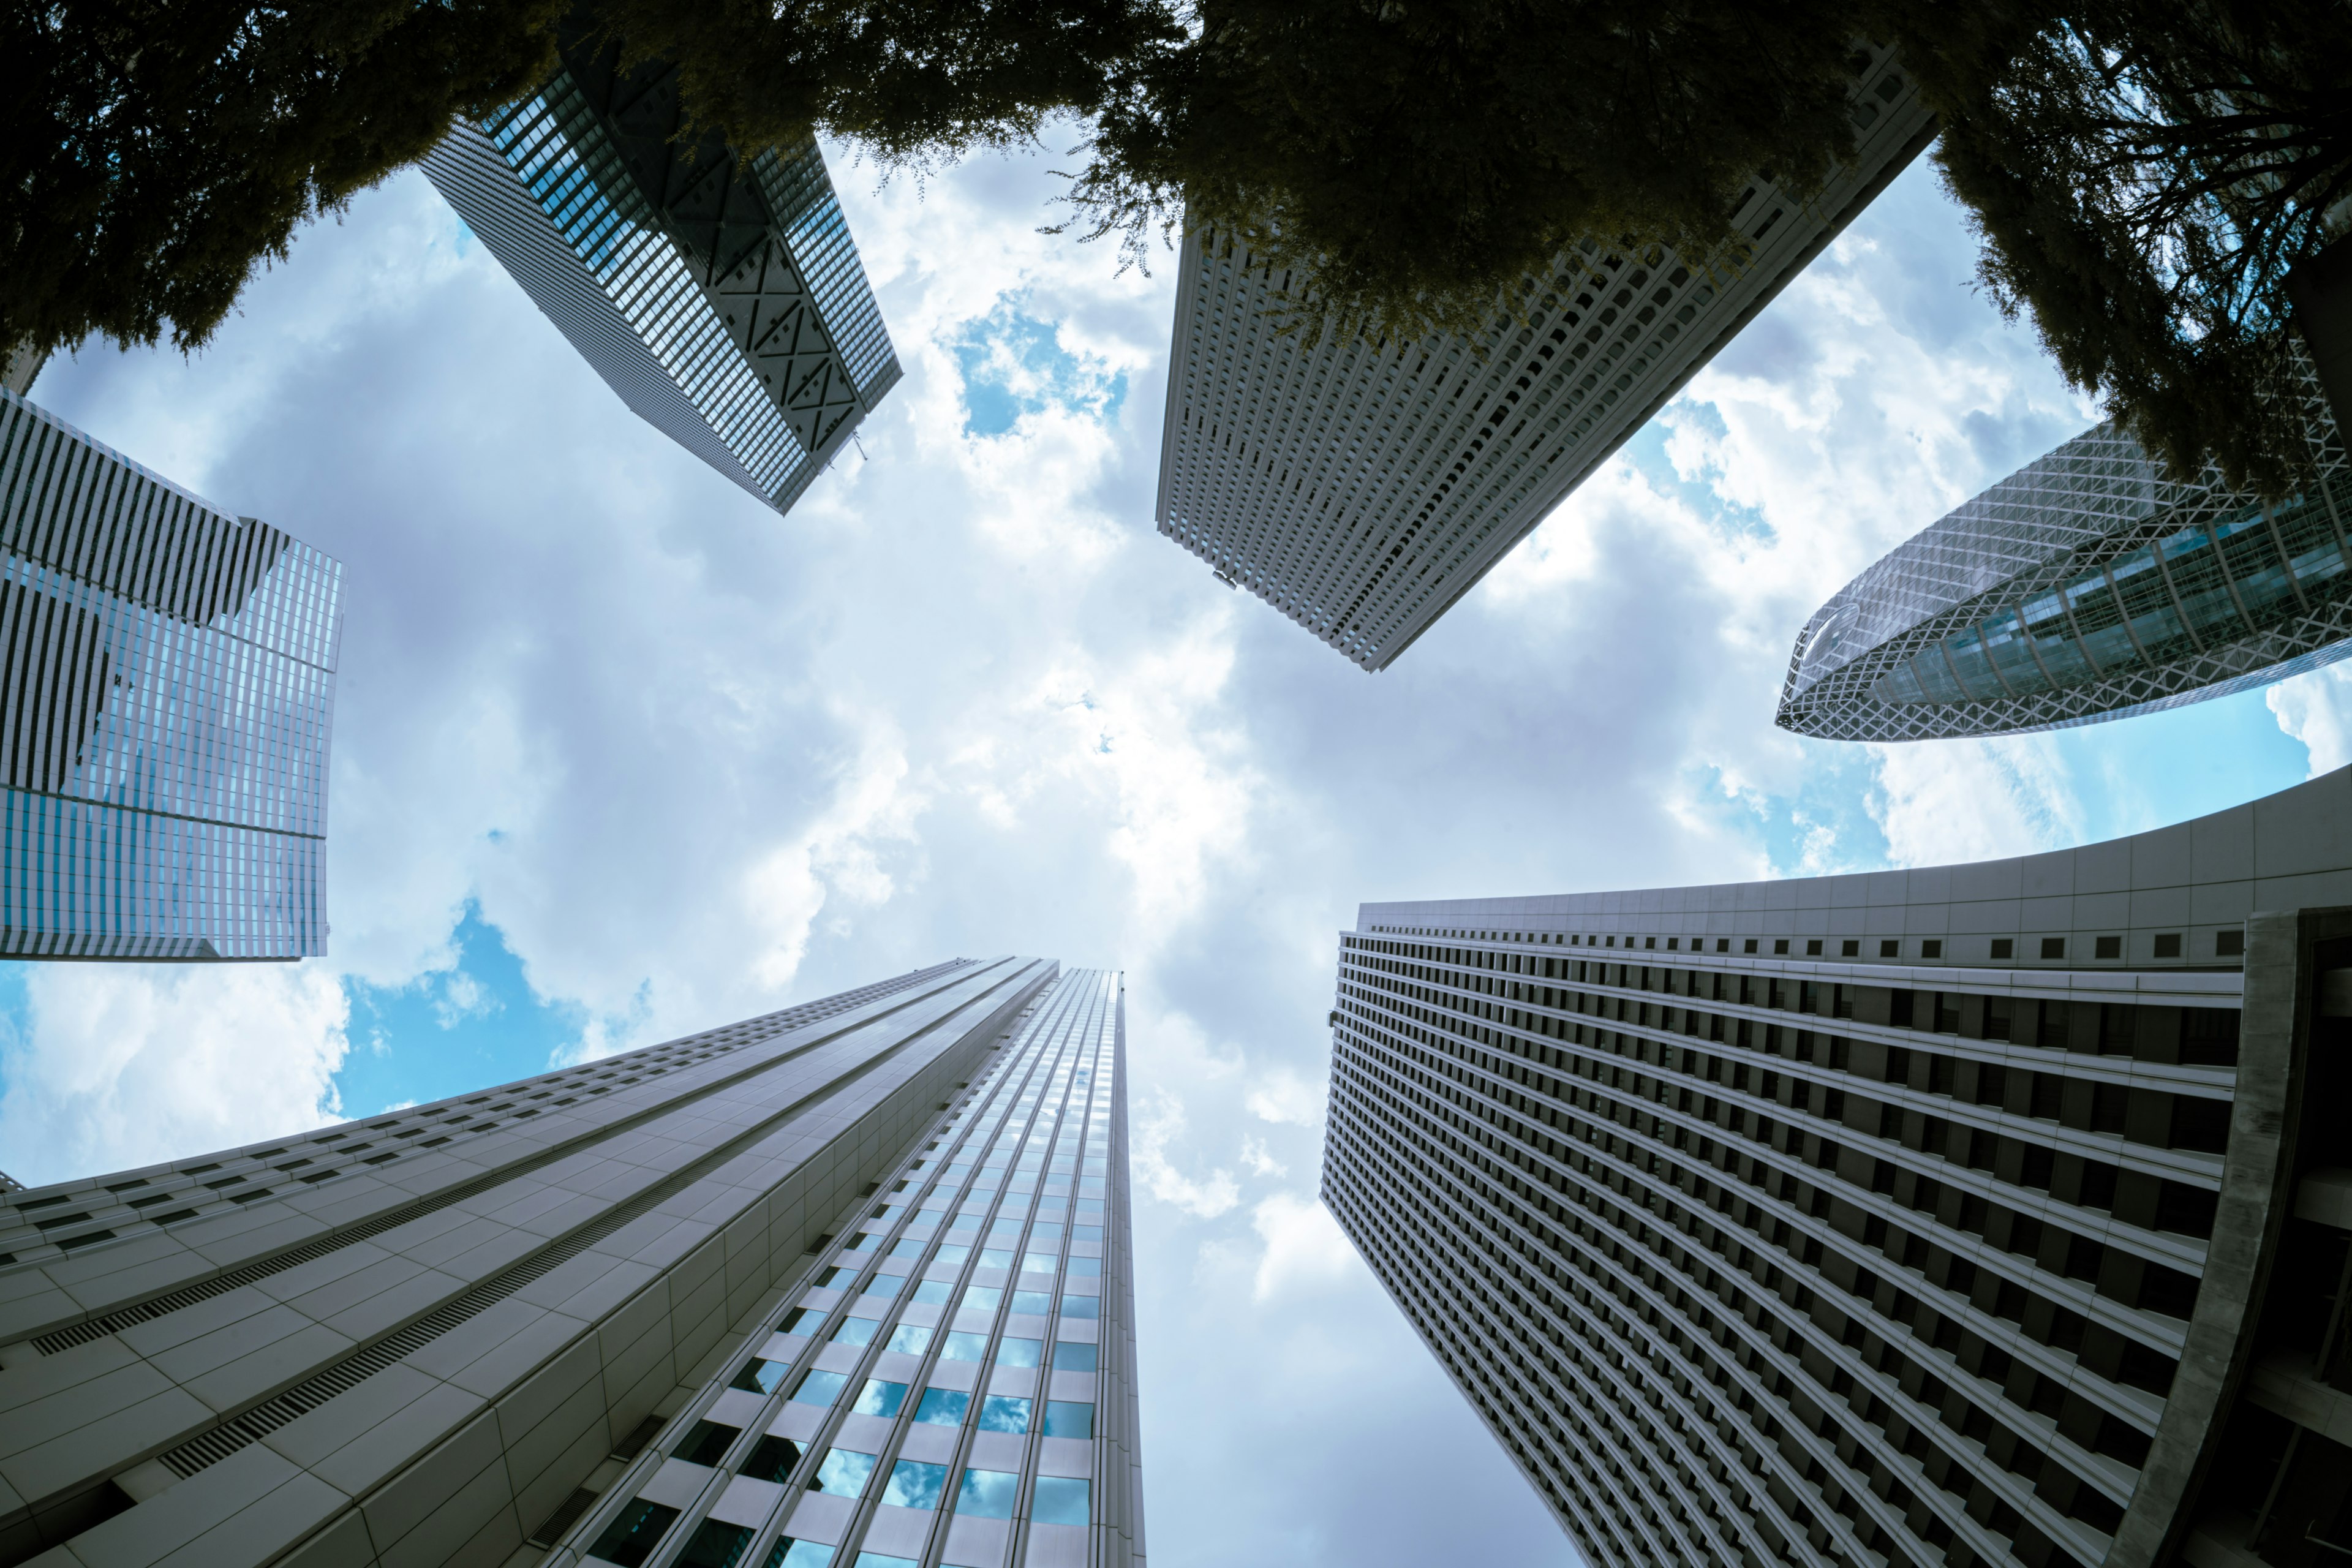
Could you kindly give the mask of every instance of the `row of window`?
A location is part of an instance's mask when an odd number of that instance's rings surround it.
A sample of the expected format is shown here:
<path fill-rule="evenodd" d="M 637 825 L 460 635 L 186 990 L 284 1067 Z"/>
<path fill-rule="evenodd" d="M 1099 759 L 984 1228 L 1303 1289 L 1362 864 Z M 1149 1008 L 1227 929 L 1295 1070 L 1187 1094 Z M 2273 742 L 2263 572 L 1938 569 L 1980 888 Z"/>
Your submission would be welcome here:
<path fill-rule="evenodd" d="M 1855 959 L 1869 955 L 1885 961 L 1904 958 L 1907 943 L 1916 943 L 1916 957 L 1929 961 L 1944 960 L 1948 938 L 1771 938 L 1770 956 L 1796 956 L 1791 944 L 1801 940 L 1803 957 L 1828 957 L 1827 943 L 1837 943 L 1836 958 Z M 1376 931 L 1506 942 L 1633 949 L 1637 943 L 1633 935 L 1487 931 L 1423 930 L 1374 926 Z M 1711 939 L 1715 954 L 1731 954 L 1736 940 L 1743 955 L 1759 955 L 1761 938 L 1664 937 L 1667 952 L 1705 952 Z M 2031 948 L 2042 962 L 2059 962 L 2084 956 L 2077 939 L 2053 934 L 2032 939 Z M 2155 959 L 2184 959 L 2186 932 L 2152 932 L 2150 954 Z M 2212 958 L 2242 958 L 2244 932 L 2241 927 L 2213 932 Z M 2098 961 L 2122 961 L 2126 939 L 2122 934 L 2092 935 L 2089 956 Z M 1989 959 L 2011 962 L 2020 956 L 2016 937 L 1989 938 Z M 1346 944 L 1433 957 L 1427 951 L 1402 944 L 1361 943 L 1350 937 Z M 1652 935 L 1639 939 L 1643 951 L 1657 951 L 1661 938 Z M 1463 962 L 1474 955 L 1448 952 L 1448 962 Z"/>

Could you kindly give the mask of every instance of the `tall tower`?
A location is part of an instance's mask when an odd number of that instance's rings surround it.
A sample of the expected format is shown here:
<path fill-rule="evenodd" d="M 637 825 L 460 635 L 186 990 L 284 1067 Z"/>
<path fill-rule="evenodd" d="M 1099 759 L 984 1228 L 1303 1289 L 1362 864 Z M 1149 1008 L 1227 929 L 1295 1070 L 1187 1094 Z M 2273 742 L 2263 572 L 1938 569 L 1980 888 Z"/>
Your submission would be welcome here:
<path fill-rule="evenodd" d="M 1143 1561 L 1126 1157 L 1122 988 L 1118 975 L 1002 958 L 954 963 L 665 1045 L 264 1146 L 5 1194 L 1 1209 L 0 1334 L 0 1563 L 61 1568 L 196 1561 L 228 1564 L 613 1564 L 622 1568 L 896 1568 L 896 1564 L 1125 1568 Z"/>
<path fill-rule="evenodd" d="M 1783 728 L 1825 739 L 1883 741 L 2030 732 L 2172 708 L 2288 678 L 2352 654 L 2352 477 L 2342 434 L 2314 377 L 2305 386 L 2314 478 L 2309 489 L 2277 503 L 2230 488 L 2216 468 L 2188 485 L 2168 480 L 2131 436 L 2109 424 L 2084 432 L 1937 521 L 1834 594 L 1799 634 L 1775 721 Z"/>
<path fill-rule="evenodd" d="M 1324 1199 L 1433 1352 L 1596 1568 L 1659 1564 L 2319 1568 L 2352 1536 L 2352 1452 L 2343 1423 L 2352 1356 L 2343 1289 L 2352 1218 L 2352 769 L 2245 806 L 2116 842 L 2003 861 L 1855 876 L 1612 893 L 1365 905 L 1341 943 Z"/>
<path fill-rule="evenodd" d="M 340 617 L 341 564 L 259 521 L 229 516 L 0 387 L 0 957 L 142 961 L 294 959 L 327 951 L 322 881 L 329 747 Z"/>
<path fill-rule="evenodd" d="M 657 64 L 620 71 L 616 46 L 586 36 L 576 12 L 559 30 L 562 65 L 541 89 L 475 124 L 462 121 L 423 163 L 434 184 L 593 368 L 639 416 L 780 512 L 788 510 L 902 374 L 815 142 L 743 158 L 715 138 L 684 136 L 674 68 Z"/>
<path fill-rule="evenodd" d="M 1906 74 L 1882 51 L 1853 90 L 1859 155 L 1812 202 L 1801 205 L 1760 176 L 1740 195 L 1732 217 L 1739 237 L 1711 257 L 1682 258 L 1662 248 L 1633 256 L 1590 240 L 1566 250 L 1478 342 L 1444 335 L 1412 342 L 1304 340 L 1284 331 L 1290 283 L 1225 237 L 1193 231 L 1181 252 L 1156 517 L 1160 531 L 1202 558 L 1228 586 L 1249 589 L 1367 670 L 1384 669 L 1557 505 L 1657 412 L 1933 138 L 1934 122 Z"/>

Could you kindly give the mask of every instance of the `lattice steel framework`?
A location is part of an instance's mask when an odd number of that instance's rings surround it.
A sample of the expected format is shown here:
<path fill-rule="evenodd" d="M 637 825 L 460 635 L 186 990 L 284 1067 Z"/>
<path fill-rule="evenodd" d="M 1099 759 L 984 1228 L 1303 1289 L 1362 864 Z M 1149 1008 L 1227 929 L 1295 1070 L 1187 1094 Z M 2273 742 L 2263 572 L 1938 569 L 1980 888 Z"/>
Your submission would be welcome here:
<path fill-rule="evenodd" d="M 1775 722 L 1816 738 L 1883 742 L 2042 731 L 2158 710 L 2282 679 L 2352 654 L 2352 473 L 2341 431 L 2309 382 L 2305 390 L 2318 476 L 2310 489 L 2276 505 L 2227 488 L 2215 469 L 2196 485 L 2168 482 L 2135 440 L 2109 424 L 2087 431 L 1943 518 L 1854 579 L 1811 616 L 1797 638 Z"/>
<path fill-rule="evenodd" d="M 341 564 L 263 522 L 228 516 L 11 393 L 0 389 L 0 953 L 19 957 L 161 960 L 291 959 L 326 952 L 322 858 L 341 585 Z"/>
<path fill-rule="evenodd" d="M 621 72 L 613 47 L 596 47 L 568 20 L 562 35 L 563 66 L 539 92 L 474 124 L 462 124 L 425 161 L 427 175 L 583 357 L 638 415 L 780 511 L 787 510 L 902 374 L 814 138 L 782 157 L 771 149 L 743 160 L 717 140 L 684 133 L 674 68 L 656 64 Z"/>
<path fill-rule="evenodd" d="M 1291 284 L 1226 237 L 1193 231 L 1182 250 L 1156 516 L 1160 531 L 1200 557 L 1229 585 L 1247 588 L 1368 670 L 1383 669 L 1677 392 L 1932 138 L 1933 121 L 1906 77 L 1882 53 L 1856 82 L 1859 158 L 1807 206 L 1759 178 L 1735 204 L 1736 242 L 1696 262 L 1660 250 L 1633 257 L 1589 241 L 1565 251 L 1480 342 L 1444 336 L 1411 343 L 1303 341 L 1281 329 Z"/>

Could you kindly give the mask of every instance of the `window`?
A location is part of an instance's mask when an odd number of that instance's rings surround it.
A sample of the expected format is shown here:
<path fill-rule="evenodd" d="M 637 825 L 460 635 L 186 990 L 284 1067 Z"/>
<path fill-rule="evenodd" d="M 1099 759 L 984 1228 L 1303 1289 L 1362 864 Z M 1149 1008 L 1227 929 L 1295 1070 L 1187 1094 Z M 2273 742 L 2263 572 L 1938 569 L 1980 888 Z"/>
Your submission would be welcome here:
<path fill-rule="evenodd" d="M 1039 1290 L 1016 1290 L 1013 1296 L 1011 1310 L 1017 1314 L 1042 1315 L 1049 1311 L 1051 1303 L 1050 1292 Z"/>
<path fill-rule="evenodd" d="M 2014 1002 L 2010 997 L 1993 996 L 1986 998 L 1984 1005 L 1983 1037 L 1989 1040 L 2006 1041 L 2011 1039 Z"/>
<path fill-rule="evenodd" d="M 969 1407 L 970 1394 L 961 1391 L 932 1387 L 925 1390 L 918 1405 L 914 1419 L 924 1424 L 954 1426 L 961 1425 Z"/>
<path fill-rule="evenodd" d="M 791 1402 L 820 1405 L 830 1405 L 835 1399 L 846 1383 L 845 1374 L 819 1370 L 812 1370 L 803 1375 L 791 1397 Z"/>
<path fill-rule="evenodd" d="M 963 1473 L 955 1505 L 956 1514 L 985 1519 L 1011 1519 L 1018 1489 L 1018 1475 L 968 1468 Z"/>
<path fill-rule="evenodd" d="M 2062 960 L 2065 957 L 2066 946 L 2065 939 L 2062 937 L 2043 937 L 2040 944 L 2040 956 L 2043 961 Z"/>
<path fill-rule="evenodd" d="M 1992 940 L 1990 946 L 1990 957 L 1995 960 L 2011 960 L 2014 954 L 2014 939 L 2000 938 Z"/>
<path fill-rule="evenodd" d="M 2122 942 L 2119 935 L 2106 935 L 2095 938 L 2095 957 L 2099 960 L 2115 960 L 2122 957 Z"/>
<path fill-rule="evenodd" d="M 1787 955 L 1790 951 L 1790 939 L 1776 939 L 1773 949 L 1775 955 Z"/>
<path fill-rule="evenodd" d="M 869 1344 L 881 1326 L 877 1320 L 859 1317 L 850 1317 L 844 1320 L 833 1334 L 831 1342 L 859 1346 Z"/>
<path fill-rule="evenodd" d="M 789 1363 L 753 1359 L 730 1383 L 730 1386 L 739 1390 L 766 1394 L 772 1393 L 789 1370 Z"/>
<path fill-rule="evenodd" d="M 960 1266 L 969 1258 L 971 1249 L 968 1246 L 940 1246 L 933 1258 L 932 1266 L 935 1269 L 943 1265 Z"/>
<path fill-rule="evenodd" d="M 999 1289 L 974 1285 L 967 1288 L 961 1304 L 961 1309 L 992 1311 L 1002 1301 L 1003 1292 Z"/>
<path fill-rule="evenodd" d="M 677 1568 L 735 1568 L 754 1535 L 751 1528 L 709 1518 L 699 1524 L 688 1544 L 675 1561 Z"/>
<path fill-rule="evenodd" d="M 779 1483 L 785 1482 L 799 1461 L 801 1450 L 795 1442 L 772 1435 L 764 1435 L 754 1447 L 740 1469 L 740 1473 L 761 1480 Z"/>
<path fill-rule="evenodd" d="M 1035 1339 L 1007 1337 L 999 1342 L 995 1364 L 1002 1366 L 1034 1367 L 1038 1366 L 1043 1349 L 1043 1341 Z"/>
<path fill-rule="evenodd" d="M 936 1509 L 944 1489 L 947 1471 L 944 1466 L 900 1459 L 892 1470 L 882 1500 L 889 1505 L 923 1510 Z"/>
<path fill-rule="evenodd" d="M 1092 1439 L 1094 1405 L 1087 1403 L 1052 1401 L 1046 1405 L 1045 1432 L 1046 1436 L 1075 1439 Z"/>
<path fill-rule="evenodd" d="M 679 1510 L 638 1498 L 628 1505 L 591 1547 L 592 1555 L 625 1568 L 640 1568 L 672 1522 L 678 1517 Z"/>
<path fill-rule="evenodd" d="M 826 1312 L 822 1309 L 803 1307 L 794 1309 L 786 1314 L 776 1331 L 787 1334 L 814 1334 L 822 1324 Z"/>
<path fill-rule="evenodd" d="M 877 1456 L 835 1447 L 828 1450 L 811 1482 L 811 1489 L 839 1496 L 856 1497 L 862 1492 L 877 1464 Z"/>
<path fill-rule="evenodd" d="M 805 1541 L 796 1542 L 787 1537 L 779 1539 L 764 1568 L 831 1568 L 835 1549 L 831 1546 Z"/>
<path fill-rule="evenodd" d="M 1013 1267 L 1014 1252 L 1005 1248 L 984 1248 L 980 1255 L 981 1267 L 1010 1270 Z"/>
<path fill-rule="evenodd" d="M 1896 939 L 1889 939 L 1879 942 L 1879 956 L 1883 959 L 1897 958 L 1900 954 L 1900 941 Z"/>
<path fill-rule="evenodd" d="M 1053 1253 L 1031 1252 L 1024 1255 L 1022 1266 L 1023 1273 L 1043 1273 L 1050 1275 L 1055 1269 L 1057 1259 Z M 1096 1229 L 1098 1237 L 1098 1227 L 1078 1226 L 1077 1230 Z"/>
<path fill-rule="evenodd" d="M 931 1328 L 911 1324 L 901 1324 L 893 1332 L 886 1346 L 888 1351 L 908 1354 L 919 1354 L 928 1349 L 932 1334 Z"/>
<path fill-rule="evenodd" d="M 1843 939 L 1841 943 L 1841 956 L 1847 958 L 1858 958 L 1860 952 L 1860 942 L 1858 939 Z"/>
<path fill-rule="evenodd" d="M 907 1392 L 907 1384 L 879 1380 L 867 1380 L 852 1408 L 855 1413 L 885 1417 L 894 1417 L 898 1412 Z"/>
<path fill-rule="evenodd" d="M 1100 1273 L 1100 1259 L 1093 1258 L 1081 1258 L 1074 1257 L 1068 1260 L 1066 1273 L 1073 1278 L 1088 1278 L 1098 1277 Z"/>
<path fill-rule="evenodd" d="M 987 1335 L 983 1333 L 951 1331 L 946 1337 L 940 1354 L 943 1360 L 969 1362 L 980 1362 L 985 1359 Z"/>
<path fill-rule="evenodd" d="M 1084 1526 L 1090 1522 L 1088 1483 L 1086 1479 L 1042 1476 L 1037 1480 L 1031 1518 L 1037 1522 Z"/>
<path fill-rule="evenodd" d="M 917 1303 L 933 1305 L 942 1305 L 950 1300 L 952 1292 L 952 1285 L 949 1281 L 926 1279 L 917 1287 L 912 1299 Z"/>
<path fill-rule="evenodd" d="M 2222 931 L 2216 933 L 2216 957 L 2242 957 L 2244 950 L 2244 933 L 2242 929 Z"/>
<path fill-rule="evenodd" d="M 1062 1305 L 1062 1316 L 1066 1319 L 1098 1319 L 1100 1314 L 1100 1302 L 1098 1297 L 1072 1295 L 1065 1297 Z"/>
<path fill-rule="evenodd" d="M 2154 937 L 2154 956 L 2158 959 L 2179 958 L 2182 953 L 2182 939 L 2180 933 L 2159 933 Z"/>
<path fill-rule="evenodd" d="M 1924 940 L 1921 945 L 1921 956 L 1926 959 L 1940 959 L 1943 955 L 1943 942 L 1939 939 Z"/>
<path fill-rule="evenodd" d="M 835 1266 L 827 1268 L 816 1282 L 818 1287 L 831 1289 L 845 1288 L 856 1279 L 859 1270 L 856 1267 Z"/>
<path fill-rule="evenodd" d="M 1019 1435 L 1027 1433 L 1033 1402 L 1027 1398 L 991 1395 L 984 1400 L 978 1423 L 979 1430 Z"/>
<path fill-rule="evenodd" d="M 1758 939 L 1745 939 L 1743 952 L 1748 954 L 1756 954 L 1759 950 Z"/>
<path fill-rule="evenodd" d="M 1091 1343 L 1057 1342 L 1054 1347 L 1053 1368 L 1057 1371 L 1094 1372 L 1097 1368 L 1097 1346 Z"/>
<path fill-rule="evenodd" d="M 688 1463 L 704 1467 L 716 1467 L 740 1432 L 740 1427 L 720 1425 L 708 1420 L 697 1421 L 685 1441 L 671 1451 L 672 1457 Z"/>

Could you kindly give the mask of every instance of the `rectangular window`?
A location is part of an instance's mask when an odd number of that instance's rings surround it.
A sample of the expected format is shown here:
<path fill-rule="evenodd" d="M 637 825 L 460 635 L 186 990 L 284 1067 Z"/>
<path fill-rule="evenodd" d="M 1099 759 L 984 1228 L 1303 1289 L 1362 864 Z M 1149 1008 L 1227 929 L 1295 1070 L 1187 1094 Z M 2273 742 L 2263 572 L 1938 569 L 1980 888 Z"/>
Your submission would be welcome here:
<path fill-rule="evenodd" d="M 1054 1347 L 1053 1368 L 1057 1371 L 1092 1372 L 1097 1370 L 1097 1346 L 1091 1343 L 1057 1342 Z"/>
<path fill-rule="evenodd" d="M 1046 1404 L 1045 1435 L 1053 1437 L 1087 1440 L 1093 1437 L 1094 1405 L 1088 1403 L 1053 1401 Z"/>
<path fill-rule="evenodd" d="M 919 1423 L 950 1426 L 961 1425 L 969 1407 L 970 1394 L 961 1391 L 936 1387 L 925 1389 L 913 1417 Z"/>
<path fill-rule="evenodd" d="M 2099 960 L 2116 960 L 2122 957 L 2122 940 L 2118 934 L 2095 937 L 2095 957 Z"/>
<path fill-rule="evenodd" d="M 813 1335 L 824 1320 L 825 1312 L 824 1309 L 802 1307 L 791 1310 L 779 1325 L 777 1331 L 787 1334 Z"/>
<path fill-rule="evenodd" d="M 677 1568 L 736 1568 L 755 1533 L 749 1527 L 708 1518 L 701 1522 L 676 1561 Z"/>
<path fill-rule="evenodd" d="M 1062 1305 L 1062 1316 L 1066 1319 L 1098 1319 L 1100 1315 L 1100 1300 L 1097 1296 L 1065 1296 Z"/>
<path fill-rule="evenodd" d="M 1040 1290 L 1017 1290 L 1013 1294 L 1010 1310 L 1015 1314 L 1044 1315 L 1050 1310 L 1051 1300 L 1050 1292 Z"/>
<path fill-rule="evenodd" d="M 912 1324 L 902 1324 L 894 1330 L 886 1346 L 888 1351 L 900 1353 L 919 1355 L 928 1349 L 933 1331 L 927 1327 Z"/>
<path fill-rule="evenodd" d="M 974 1285 L 967 1288 L 961 1304 L 961 1310 L 976 1310 L 992 1311 L 1002 1302 L 1003 1291 L 999 1289 Z"/>
<path fill-rule="evenodd" d="M 791 1397 L 791 1402 L 828 1406 L 834 1402 L 845 1384 L 846 1379 L 845 1374 L 819 1370 L 813 1370 L 804 1373 Z"/>
<path fill-rule="evenodd" d="M 780 1484 L 787 1480 L 801 1458 L 801 1450 L 795 1442 L 772 1435 L 764 1435 L 754 1447 L 740 1469 L 740 1473 L 758 1479 Z"/>
<path fill-rule="evenodd" d="M 836 1447 L 829 1449 L 811 1482 L 811 1489 L 833 1495 L 853 1497 L 861 1494 L 877 1464 L 877 1456 Z"/>
<path fill-rule="evenodd" d="M 947 1471 L 944 1466 L 900 1459 L 892 1470 L 882 1500 L 888 1505 L 922 1510 L 936 1509 L 945 1487 Z"/>
<path fill-rule="evenodd" d="M 852 1407 L 854 1413 L 892 1418 L 898 1414 L 907 1391 L 907 1384 L 879 1380 L 867 1380 Z"/>
<path fill-rule="evenodd" d="M 2010 997 L 1986 997 L 1983 1033 L 1983 1037 L 1989 1040 L 2008 1041 L 2011 1036 L 2013 1001 Z"/>
<path fill-rule="evenodd" d="M 1010 1519 L 1016 1500 L 1019 1479 L 1017 1474 L 966 1468 L 958 1490 L 955 1511 L 959 1515 L 989 1519 Z"/>
<path fill-rule="evenodd" d="M 1900 953 L 1900 939 L 1881 940 L 1879 946 L 1879 956 L 1883 959 L 1890 959 L 1898 957 Z"/>
<path fill-rule="evenodd" d="M 2242 929 L 2223 931 L 2216 933 L 2216 957 L 2242 957 L 2244 950 L 2244 932 Z"/>
<path fill-rule="evenodd" d="M 1030 1252 L 1024 1255 L 1021 1271 L 1025 1274 L 1035 1273 L 1052 1274 L 1056 1268 L 1057 1258 L 1053 1253 Z M 1081 1231 L 1097 1228 L 1086 1226 L 1075 1227 Z"/>
<path fill-rule="evenodd" d="M 911 1299 L 917 1303 L 933 1305 L 943 1305 L 950 1300 L 952 1293 L 952 1285 L 950 1281 L 927 1279 L 918 1286 Z"/>
<path fill-rule="evenodd" d="M 1033 1402 L 1026 1398 L 991 1395 L 984 1400 L 978 1423 L 979 1430 L 1021 1435 L 1027 1433 Z"/>
<path fill-rule="evenodd" d="M 2041 958 L 2045 961 L 2062 960 L 2065 957 L 2066 941 L 2063 937 L 2045 937 L 2041 939 L 2040 951 Z"/>
<path fill-rule="evenodd" d="M 1011 1250 L 1003 1248 L 983 1248 L 980 1256 L 980 1267 L 1010 1270 L 1013 1267 L 1014 1255 Z"/>
<path fill-rule="evenodd" d="M 1921 945 L 1921 956 L 1925 959 L 1935 960 L 1943 957 L 1943 942 L 1939 939 L 1924 940 Z"/>
<path fill-rule="evenodd" d="M 995 1364 L 1002 1366 L 1034 1367 L 1038 1366 L 1043 1349 L 1043 1341 L 1034 1339 L 1007 1337 L 999 1342 Z"/>
<path fill-rule="evenodd" d="M 858 1317 L 845 1318 L 833 1335 L 830 1342 L 858 1346 L 863 1346 L 870 1343 L 880 1328 L 878 1320 Z"/>
<path fill-rule="evenodd" d="M 1031 1517 L 1035 1522 L 1087 1526 L 1090 1521 L 1089 1500 L 1089 1484 L 1086 1479 L 1042 1476 L 1037 1479 Z"/>
<path fill-rule="evenodd" d="M 2013 958 L 2014 947 L 2014 939 L 2001 938 L 1992 940 L 1990 946 L 1990 957 L 1995 960 L 2010 960 Z"/>
<path fill-rule="evenodd" d="M 789 1370 L 789 1363 L 754 1358 L 730 1383 L 730 1387 L 743 1391 L 772 1394 Z"/>
<path fill-rule="evenodd" d="M 641 1568 L 680 1510 L 640 1499 L 631 1501 L 599 1537 L 591 1550 L 592 1555 L 624 1568 Z"/>
<path fill-rule="evenodd" d="M 685 1440 L 671 1451 L 672 1457 L 688 1463 L 704 1467 L 716 1467 L 740 1432 L 740 1427 L 720 1425 L 708 1420 L 698 1420 Z"/>
<path fill-rule="evenodd" d="M 2159 933 L 2154 937 L 2154 957 L 2160 959 L 2176 959 L 2181 957 L 2182 948 L 2181 933 Z"/>

